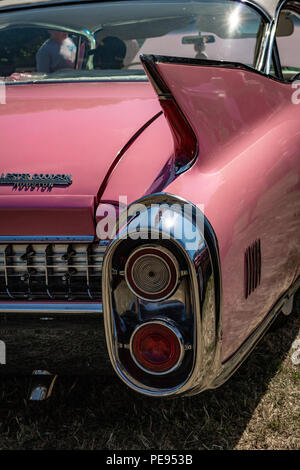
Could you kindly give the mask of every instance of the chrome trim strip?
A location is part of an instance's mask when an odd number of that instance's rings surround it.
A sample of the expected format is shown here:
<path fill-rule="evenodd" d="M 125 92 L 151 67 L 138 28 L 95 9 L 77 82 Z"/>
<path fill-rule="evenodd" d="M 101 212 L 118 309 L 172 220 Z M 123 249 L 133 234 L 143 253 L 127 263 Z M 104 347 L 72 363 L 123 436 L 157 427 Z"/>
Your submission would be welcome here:
<path fill-rule="evenodd" d="M 77 314 L 83 314 L 81 315 L 90 314 L 94 314 L 98 315 L 103 313 L 102 303 L 43 303 L 0 303 L 0 314 L 9 314 L 13 313 L 20 314 L 37 314 L 46 315 Z"/>
<path fill-rule="evenodd" d="M 266 72 L 266 65 L 268 53 L 269 44 L 273 20 L 271 18 L 267 24 L 266 23 L 264 35 L 261 42 L 260 47 L 257 58 L 257 61 L 255 65 L 256 69 L 260 72 L 265 74 Z"/>
<path fill-rule="evenodd" d="M 272 30 L 273 18 L 268 11 L 255 1 L 253 0 L 242 0 L 244 4 L 248 5 L 252 7 L 258 11 L 266 20 L 266 24 L 264 34 L 258 52 L 256 64 L 254 65 L 255 69 L 262 73 L 266 73 L 266 65 L 268 54 L 270 40 L 271 30 Z"/>
<path fill-rule="evenodd" d="M 85 242 L 93 242 L 95 238 L 92 236 L 81 236 L 72 235 L 68 236 L 0 236 L 0 242 L 9 242 L 7 243 L 16 242 L 44 242 L 48 241 L 55 242 L 74 242 L 78 243 Z"/>
<path fill-rule="evenodd" d="M 265 72 L 268 76 L 269 75 L 271 70 L 272 58 L 274 44 L 276 35 L 276 31 L 279 18 L 281 11 L 284 7 L 285 3 L 289 3 L 289 0 L 281 0 L 280 2 L 279 0 L 277 7 L 276 6 L 275 16 L 272 21 L 270 25 L 269 39 L 268 46 L 266 53 L 266 67 Z"/>

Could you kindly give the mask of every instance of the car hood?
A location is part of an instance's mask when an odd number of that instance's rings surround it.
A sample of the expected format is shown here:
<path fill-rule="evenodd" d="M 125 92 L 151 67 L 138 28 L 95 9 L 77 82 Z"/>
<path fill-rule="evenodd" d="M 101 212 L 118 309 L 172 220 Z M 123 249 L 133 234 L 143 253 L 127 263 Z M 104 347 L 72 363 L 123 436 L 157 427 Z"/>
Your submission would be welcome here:
<path fill-rule="evenodd" d="M 72 184 L 68 186 L 54 187 L 50 190 L 34 189 L 17 189 L 10 186 L 0 186 L 0 217 L 5 221 L 0 230 L 0 236 L 20 234 L 34 234 L 85 233 L 94 231 L 95 198 L 104 179 L 116 160 L 118 154 L 143 127 L 150 120 L 161 111 L 156 95 L 148 82 L 111 82 L 95 83 L 16 84 L 6 87 L 6 103 L 0 106 L 0 124 L 1 150 L 0 175 L 9 173 L 50 174 L 63 174 L 72 175 Z M 163 163 L 154 166 L 154 173 L 149 175 L 145 185 L 150 186 Z M 119 181 L 128 177 L 125 167 Z M 119 188 L 115 189 L 116 199 Z M 76 213 L 76 217 L 72 217 L 72 211 Z M 83 223 L 78 224 L 78 216 Z M 21 221 L 23 229 L 19 228 Z"/>

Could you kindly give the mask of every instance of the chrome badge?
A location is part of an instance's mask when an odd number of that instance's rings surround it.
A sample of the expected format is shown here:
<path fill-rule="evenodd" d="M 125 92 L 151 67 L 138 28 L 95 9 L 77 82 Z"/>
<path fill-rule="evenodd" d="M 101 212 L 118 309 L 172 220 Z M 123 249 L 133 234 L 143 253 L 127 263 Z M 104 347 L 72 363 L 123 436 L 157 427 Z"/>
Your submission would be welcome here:
<path fill-rule="evenodd" d="M 23 173 L 10 173 L 4 174 L 2 173 L 0 177 L 0 185 L 11 185 L 15 188 L 32 188 L 30 189 L 39 188 L 52 188 L 55 186 L 68 186 L 72 184 L 72 175 L 60 174 L 38 174 L 36 173 L 32 175 Z"/>

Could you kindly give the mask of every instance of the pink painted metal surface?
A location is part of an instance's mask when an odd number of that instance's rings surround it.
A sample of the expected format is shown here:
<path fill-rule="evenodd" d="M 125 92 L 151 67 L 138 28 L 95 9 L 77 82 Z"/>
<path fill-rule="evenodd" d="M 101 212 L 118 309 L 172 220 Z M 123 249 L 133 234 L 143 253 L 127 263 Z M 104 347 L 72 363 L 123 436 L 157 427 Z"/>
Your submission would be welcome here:
<path fill-rule="evenodd" d="M 223 322 L 223 361 L 231 356 L 258 325 L 277 300 L 290 286 L 299 274 L 300 260 L 299 234 L 300 194 L 300 108 L 292 103 L 292 87 L 250 71 L 217 67 L 194 66 L 173 64 L 157 64 L 158 69 L 193 128 L 198 138 L 199 152 L 198 158 L 191 170 L 176 179 L 165 191 L 182 197 L 196 204 L 204 205 L 205 214 L 216 232 L 220 250 L 223 290 L 222 308 Z M 244 252 L 257 239 L 261 239 L 262 259 L 262 274 L 260 286 L 245 300 Z"/>
<path fill-rule="evenodd" d="M 135 201 L 135 200 L 156 190 L 155 185 L 149 189 L 158 176 L 162 169 L 167 163 L 173 153 L 173 140 L 168 126 L 164 117 L 160 116 L 155 122 L 144 131 L 142 136 L 135 141 L 130 147 L 116 168 L 110 179 L 107 187 L 102 196 L 102 201 L 118 201 L 119 196 L 125 196 L 129 204 Z M 158 182 L 157 190 L 163 189 Z"/>
<path fill-rule="evenodd" d="M 128 148 L 120 161 L 115 160 L 118 153 L 141 127 L 161 111 L 156 95 L 148 83 L 108 83 L 20 85 L 7 87 L 7 104 L 0 108 L 1 173 L 71 173 L 73 178 L 72 186 L 43 191 L 17 190 L 10 187 L 0 187 L 0 215 L 5 222 L 0 225 L 0 236 L 61 235 L 94 235 L 97 192 L 113 162 L 117 162 L 101 197 L 102 201 L 117 201 L 120 195 L 127 197 L 128 204 L 146 194 L 163 190 L 204 206 L 205 214 L 216 232 L 220 250 L 223 288 L 222 310 L 223 320 L 223 361 L 230 357 L 258 325 L 281 294 L 285 292 L 299 274 L 300 164 L 299 160 L 300 136 L 299 128 L 300 108 L 292 104 L 291 97 L 293 91 L 290 86 L 245 70 L 171 64 L 159 64 L 158 69 L 194 130 L 199 144 L 198 159 L 191 169 L 168 185 L 168 176 L 173 180 L 170 159 L 173 149 L 171 133 L 163 116 L 158 117 Z M 262 283 L 246 300 L 244 294 L 244 255 L 247 248 L 259 237 L 262 249 Z"/>
<path fill-rule="evenodd" d="M 0 186 L 0 218 L 6 222 L 0 225 L 0 236 L 13 235 L 90 235 L 95 233 L 94 214 L 96 196 L 103 179 L 118 153 L 141 127 L 161 110 L 153 90 L 148 82 L 127 82 L 119 83 L 105 82 L 103 83 L 78 83 L 20 85 L 6 86 L 6 104 L 0 107 L 1 173 L 37 173 L 72 174 L 73 183 L 68 187 L 53 187 L 51 191 L 15 189 L 11 186 Z M 163 150 L 156 152 L 149 149 L 149 137 L 145 146 L 139 148 L 139 163 L 151 155 L 151 165 L 146 165 L 147 171 L 142 171 L 137 167 L 133 168 L 138 162 L 130 160 L 128 168 L 123 168 L 118 180 L 114 179 L 115 195 L 118 195 L 118 184 L 127 179 L 130 170 L 130 183 L 138 176 L 140 185 L 134 192 L 133 197 L 140 197 L 142 187 L 147 188 L 151 185 L 170 153 L 162 157 L 162 151 L 166 151 L 171 137 L 167 134 L 166 138 L 160 137 L 158 146 Z"/>

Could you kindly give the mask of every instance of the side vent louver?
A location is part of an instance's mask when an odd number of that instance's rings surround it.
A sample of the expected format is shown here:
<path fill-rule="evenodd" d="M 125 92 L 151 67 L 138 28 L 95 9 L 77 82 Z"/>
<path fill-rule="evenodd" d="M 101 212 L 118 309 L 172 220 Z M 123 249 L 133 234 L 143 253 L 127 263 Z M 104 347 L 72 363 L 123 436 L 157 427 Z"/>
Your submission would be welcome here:
<path fill-rule="evenodd" d="M 245 297 L 248 298 L 251 293 L 260 285 L 261 279 L 261 243 L 259 238 L 252 245 L 248 247 L 245 253 Z"/>

